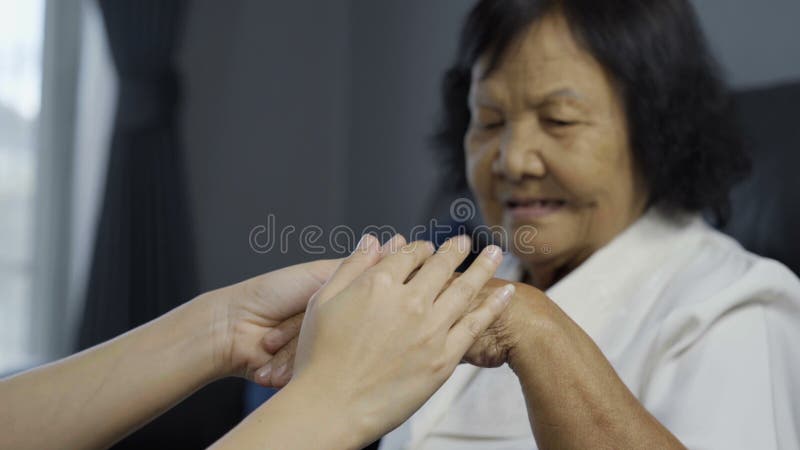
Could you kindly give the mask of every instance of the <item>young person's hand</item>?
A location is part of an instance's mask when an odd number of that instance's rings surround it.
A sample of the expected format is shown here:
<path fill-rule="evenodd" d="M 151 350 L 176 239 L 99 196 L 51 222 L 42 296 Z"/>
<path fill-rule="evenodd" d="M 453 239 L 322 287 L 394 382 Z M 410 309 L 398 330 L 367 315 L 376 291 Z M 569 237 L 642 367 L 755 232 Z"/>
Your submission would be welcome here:
<path fill-rule="evenodd" d="M 220 377 L 232 375 L 244 377 L 253 380 L 254 370 L 269 362 L 273 356 L 263 344 L 263 339 L 266 334 L 288 319 L 305 310 L 309 299 L 330 278 L 342 260 L 318 260 L 273 271 L 202 295 L 194 301 L 205 303 L 211 315 L 209 322 L 215 329 L 214 359 L 218 367 L 217 373 Z"/>

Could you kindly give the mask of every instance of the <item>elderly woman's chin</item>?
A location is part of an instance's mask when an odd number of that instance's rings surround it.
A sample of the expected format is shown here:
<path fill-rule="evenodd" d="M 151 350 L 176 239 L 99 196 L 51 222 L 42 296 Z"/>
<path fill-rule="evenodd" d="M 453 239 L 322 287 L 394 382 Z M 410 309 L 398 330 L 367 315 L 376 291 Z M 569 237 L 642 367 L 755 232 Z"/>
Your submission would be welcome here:
<path fill-rule="evenodd" d="M 510 226 L 503 226 L 508 233 L 510 239 L 507 243 L 507 250 L 517 257 L 522 262 L 537 265 L 548 262 L 568 247 L 572 245 L 562 231 L 551 229 L 545 226 L 529 224 L 517 224 Z"/>
<path fill-rule="evenodd" d="M 530 269 L 540 266 L 560 265 L 567 262 L 572 254 L 580 247 L 578 232 L 579 215 L 564 205 L 546 205 L 520 208 L 505 208 L 498 221 L 504 229 L 506 241 L 506 247 L 526 268 Z"/>

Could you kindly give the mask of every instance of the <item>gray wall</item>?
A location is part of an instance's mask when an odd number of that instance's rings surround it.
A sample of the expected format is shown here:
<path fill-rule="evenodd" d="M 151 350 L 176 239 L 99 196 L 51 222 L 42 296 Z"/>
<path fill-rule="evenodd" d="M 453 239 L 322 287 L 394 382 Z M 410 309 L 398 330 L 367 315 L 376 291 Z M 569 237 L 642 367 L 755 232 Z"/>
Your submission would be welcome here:
<path fill-rule="evenodd" d="M 708 38 L 714 50 L 726 69 L 728 78 L 732 85 L 737 88 L 751 87 L 800 79 L 800 0 L 774 0 L 764 1 L 742 0 L 693 0 Z"/>
<path fill-rule="evenodd" d="M 305 258 L 295 250 L 284 256 L 275 251 L 262 255 L 251 250 L 249 243 L 250 229 L 265 222 L 267 214 L 275 213 L 278 224 L 333 226 L 344 218 L 342 207 L 346 183 L 347 111 L 349 80 L 348 30 L 349 11 L 336 2 L 295 1 L 285 2 L 199 0 L 194 2 L 188 20 L 181 62 L 188 86 L 185 119 L 183 126 L 196 235 L 202 287 L 207 290 Z"/>
<path fill-rule="evenodd" d="M 432 154 L 430 139 L 438 113 L 440 77 L 454 56 L 459 25 L 471 2 L 461 1 L 389 0 L 357 0 L 352 2 L 352 24 L 350 40 L 353 58 L 351 81 L 350 167 L 357 170 L 349 175 L 346 210 L 348 222 L 361 227 L 368 225 L 391 225 L 404 234 L 423 220 L 434 192 L 437 172 Z"/>
<path fill-rule="evenodd" d="M 195 0 L 189 17 L 181 62 L 188 85 L 184 133 L 203 289 L 208 289 L 296 261 L 309 259 L 294 241 L 286 255 L 276 250 L 262 255 L 251 250 L 247 239 L 252 228 L 265 223 L 267 213 L 276 213 L 278 226 L 316 224 L 327 230 L 340 223 L 359 229 L 367 225 L 390 225 L 403 232 L 424 220 L 435 185 L 435 169 L 428 140 L 437 114 L 439 76 L 452 58 L 459 24 L 472 0 L 357 0 L 319 1 Z M 752 86 L 800 77 L 800 40 L 793 24 L 800 18 L 800 0 L 773 0 L 769 3 L 740 0 L 700 0 L 694 1 L 710 39 L 735 86 Z"/>

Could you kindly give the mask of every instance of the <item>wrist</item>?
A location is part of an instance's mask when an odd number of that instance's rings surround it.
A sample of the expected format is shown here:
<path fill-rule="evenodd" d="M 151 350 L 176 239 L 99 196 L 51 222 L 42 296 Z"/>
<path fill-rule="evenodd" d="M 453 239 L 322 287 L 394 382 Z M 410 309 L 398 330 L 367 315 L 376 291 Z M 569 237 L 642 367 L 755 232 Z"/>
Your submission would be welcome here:
<path fill-rule="evenodd" d="M 360 449 L 379 437 L 372 437 L 371 428 L 368 415 L 356 410 L 353 399 L 340 392 L 334 383 L 325 383 L 307 373 L 296 377 L 280 392 L 285 395 L 284 400 L 289 399 L 294 406 L 303 405 L 302 409 L 303 413 L 298 421 L 309 424 L 313 424 L 315 444 L 313 448 L 348 449 Z"/>
<path fill-rule="evenodd" d="M 513 334 L 515 337 L 507 352 L 507 363 L 512 370 L 519 376 L 521 371 L 527 367 L 527 360 L 530 359 L 532 345 L 531 344 L 530 330 L 528 322 L 518 319 L 513 327 Z"/>
<path fill-rule="evenodd" d="M 228 302 L 218 296 L 213 291 L 200 295 L 187 304 L 188 314 L 194 318 L 189 320 L 194 324 L 194 328 L 200 333 L 198 345 L 205 353 L 203 360 L 207 362 L 205 370 L 213 380 L 231 376 L 233 372 L 231 351 L 233 343 Z"/>
<path fill-rule="evenodd" d="M 347 419 L 351 416 L 345 412 L 349 407 L 348 399 L 338 398 L 334 391 L 329 391 L 321 384 L 312 382 L 308 377 L 296 377 L 213 446 L 214 450 L 249 448 L 261 448 L 290 449 L 318 449 L 322 450 L 359 449 L 370 442 L 362 438 L 361 431 L 350 424 Z"/>
<path fill-rule="evenodd" d="M 510 368 L 519 376 L 530 368 L 535 355 L 539 354 L 540 346 L 547 345 L 546 339 L 542 339 L 542 335 L 548 333 L 547 319 L 541 307 L 543 301 L 549 301 L 543 293 L 537 289 L 523 283 L 515 283 L 517 288 L 511 305 L 511 317 L 509 321 L 509 328 L 514 339 L 511 339 L 507 354 L 507 362 Z"/>

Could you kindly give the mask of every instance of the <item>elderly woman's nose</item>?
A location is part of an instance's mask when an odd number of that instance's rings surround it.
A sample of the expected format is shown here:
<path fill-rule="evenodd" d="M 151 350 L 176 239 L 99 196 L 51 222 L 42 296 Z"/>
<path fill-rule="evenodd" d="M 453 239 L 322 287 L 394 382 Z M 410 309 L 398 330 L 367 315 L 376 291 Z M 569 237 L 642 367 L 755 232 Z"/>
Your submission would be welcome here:
<path fill-rule="evenodd" d="M 520 130 L 516 131 L 509 130 L 504 138 L 496 155 L 493 166 L 495 174 L 503 176 L 514 181 L 519 181 L 526 177 L 543 177 L 546 173 L 546 167 L 541 155 L 539 140 L 534 132 Z"/>

